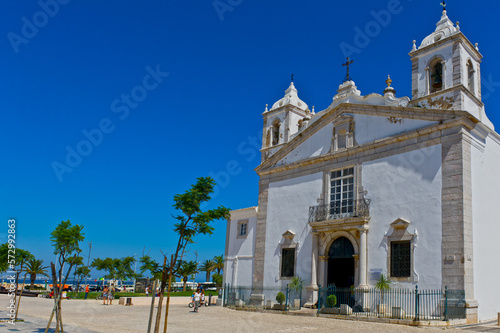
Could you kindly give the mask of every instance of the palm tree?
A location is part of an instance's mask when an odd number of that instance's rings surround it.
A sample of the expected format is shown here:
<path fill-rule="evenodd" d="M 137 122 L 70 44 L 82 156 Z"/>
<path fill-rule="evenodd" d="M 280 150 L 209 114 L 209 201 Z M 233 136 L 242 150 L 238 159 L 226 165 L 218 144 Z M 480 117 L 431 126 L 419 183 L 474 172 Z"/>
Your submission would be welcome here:
<path fill-rule="evenodd" d="M 49 266 L 43 266 L 43 260 L 41 259 L 35 259 L 33 258 L 28 261 L 26 269 L 26 273 L 31 275 L 30 276 L 30 280 L 31 280 L 30 286 L 30 290 L 34 288 L 34 283 L 36 279 L 37 275 L 41 275 L 48 276 L 46 270 Z"/>
<path fill-rule="evenodd" d="M 214 264 L 214 268 L 217 272 L 218 275 L 220 275 L 220 273 L 224 268 L 224 256 L 222 255 L 218 256 L 216 256 L 213 258 Z"/>
<path fill-rule="evenodd" d="M 384 293 L 389 290 L 390 290 L 391 286 L 391 281 L 383 274 L 381 274 L 375 286 L 376 289 L 380 290 L 381 294 L 381 303 L 384 303 Z"/>
<path fill-rule="evenodd" d="M 210 260 L 207 260 L 203 261 L 199 269 L 199 271 L 204 272 L 206 272 L 206 280 L 204 281 L 210 281 L 210 275 L 211 273 L 214 269 L 214 262 Z"/>
<path fill-rule="evenodd" d="M 177 271 L 177 276 L 182 277 L 183 285 L 183 291 L 186 291 L 186 285 L 188 278 L 190 275 L 198 273 L 197 263 L 194 261 L 185 262 L 184 260 Z"/>

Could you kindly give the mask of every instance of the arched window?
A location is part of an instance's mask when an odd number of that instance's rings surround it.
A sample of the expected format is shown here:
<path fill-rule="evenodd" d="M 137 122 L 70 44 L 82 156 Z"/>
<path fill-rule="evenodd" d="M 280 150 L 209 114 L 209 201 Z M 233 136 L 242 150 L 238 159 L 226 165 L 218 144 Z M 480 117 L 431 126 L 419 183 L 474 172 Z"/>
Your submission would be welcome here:
<path fill-rule="evenodd" d="M 276 119 L 273 124 L 272 129 L 272 145 L 276 145 L 279 144 L 280 138 L 280 122 Z"/>
<path fill-rule="evenodd" d="M 441 62 L 441 59 L 435 59 L 430 65 L 429 67 L 430 71 L 429 84 L 430 90 L 429 88 L 430 93 L 431 93 L 442 90 L 443 88 L 443 66 Z"/>
<path fill-rule="evenodd" d="M 470 91 L 474 94 L 474 88 L 475 90 L 474 83 L 474 73 L 475 73 L 471 60 L 469 60 L 467 64 L 467 86 Z"/>

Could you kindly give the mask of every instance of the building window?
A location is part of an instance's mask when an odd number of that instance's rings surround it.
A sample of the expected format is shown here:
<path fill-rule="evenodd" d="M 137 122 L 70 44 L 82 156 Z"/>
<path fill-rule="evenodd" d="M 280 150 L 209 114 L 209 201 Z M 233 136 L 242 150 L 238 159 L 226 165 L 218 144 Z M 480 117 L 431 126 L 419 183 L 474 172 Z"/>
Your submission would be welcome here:
<path fill-rule="evenodd" d="M 282 250 L 281 267 L 281 277 L 289 278 L 294 276 L 295 266 L 295 248 L 283 248 Z"/>
<path fill-rule="evenodd" d="M 391 241 L 391 277 L 411 277 L 411 241 Z"/>
<path fill-rule="evenodd" d="M 443 88 L 443 66 L 441 62 L 441 59 L 437 59 L 431 63 L 430 70 L 431 71 L 430 76 L 430 93 L 436 92 L 442 90 Z"/>
<path fill-rule="evenodd" d="M 347 131 L 344 129 L 340 129 L 338 133 L 338 149 L 347 148 Z"/>
<path fill-rule="evenodd" d="M 352 214 L 354 210 L 354 168 L 350 168 L 346 169 L 331 172 L 330 187 L 330 215 L 348 214 Z"/>
<path fill-rule="evenodd" d="M 272 145 L 278 145 L 280 141 L 280 123 L 277 119 L 273 124 L 272 129 Z"/>
<path fill-rule="evenodd" d="M 469 91 L 471 91 L 474 95 L 474 74 L 475 72 L 471 61 L 469 60 L 467 64 L 467 69 L 468 87 Z"/>
<path fill-rule="evenodd" d="M 333 152 L 344 149 L 352 147 L 356 145 L 354 134 L 355 125 L 353 117 L 349 116 L 342 116 L 333 122 L 333 131 L 331 147 L 330 151 Z"/>
<path fill-rule="evenodd" d="M 238 220 L 237 237 L 238 238 L 246 238 L 248 234 L 248 220 L 240 220 L 239 222 Z"/>

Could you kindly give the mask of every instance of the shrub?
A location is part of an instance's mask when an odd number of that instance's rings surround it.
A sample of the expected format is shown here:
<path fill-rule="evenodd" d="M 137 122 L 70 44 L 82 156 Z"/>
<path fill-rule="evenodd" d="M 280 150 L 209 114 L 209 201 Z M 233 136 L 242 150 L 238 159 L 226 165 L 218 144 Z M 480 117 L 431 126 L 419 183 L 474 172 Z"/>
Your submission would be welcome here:
<path fill-rule="evenodd" d="M 326 300 L 326 304 L 328 308 L 333 308 L 337 304 L 337 300 L 336 296 L 332 294 L 333 295 L 329 295 Z"/>
<path fill-rule="evenodd" d="M 277 293 L 276 300 L 281 306 L 285 300 L 285 296 L 281 291 Z"/>
<path fill-rule="evenodd" d="M 303 280 L 299 277 L 294 277 L 291 279 L 291 283 L 288 286 L 290 290 L 294 291 L 299 292 L 302 290 L 303 286 Z"/>

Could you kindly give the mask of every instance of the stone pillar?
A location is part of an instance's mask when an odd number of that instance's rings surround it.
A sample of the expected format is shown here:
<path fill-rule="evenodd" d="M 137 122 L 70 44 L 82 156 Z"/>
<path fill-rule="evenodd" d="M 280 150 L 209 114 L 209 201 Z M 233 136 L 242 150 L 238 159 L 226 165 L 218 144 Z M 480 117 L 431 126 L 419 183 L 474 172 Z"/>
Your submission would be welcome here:
<path fill-rule="evenodd" d="M 425 74 L 426 79 L 425 90 L 426 88 L 425 95 L 431 94 L 430 93 L 430 88 L 431 80 L 430 73 L 430 69 L 428 66 L 425 70 L 426 76 Z M 422 96 L 417 96 L 420 97 Z"/>
<path fill-rule="evenodd" d="M 327 256 L 319 256 L 319 265 L 318 284 L 322 286 L 322 287 L 326 287 L 327 285 L 327 279 L 326 274 L 327 262 L 329 257 Z"/>
<path fill-rule="evenodd" d="M 367 236 L 368 226 L 364 225 L 364 226 L 360 228 L 360 235 L 359 258 L 359 287 L 363 288 L 367 288 Z"/>
<path fill-rule="evenodd" d="M 318 233 L 313 233 L 311 261 L 311 284 L 306 287 L 308 298 L 308 302 L 303 306 L 308 307 L 312 307 L 317 302 L 318 298 L 318 291 L 319 289 L 317 283 L 317 271 L 318 249 Z"/>
<path fill-rule="evenodd" d="M 354 286 L 359 286 L 359 254 L 355 254 L 354 256 L 353 254 L 354 262 Z"/>

